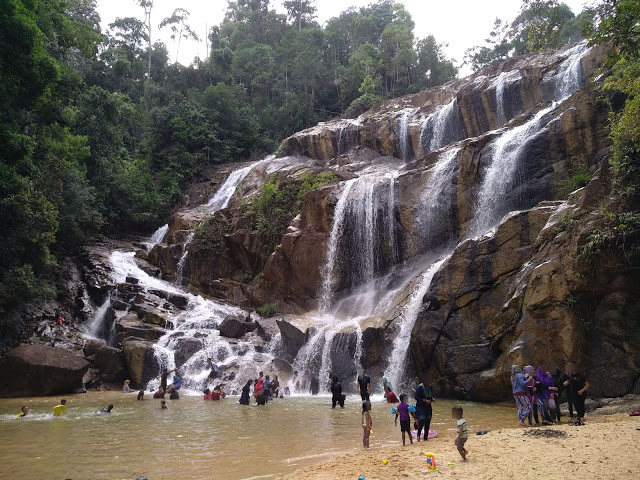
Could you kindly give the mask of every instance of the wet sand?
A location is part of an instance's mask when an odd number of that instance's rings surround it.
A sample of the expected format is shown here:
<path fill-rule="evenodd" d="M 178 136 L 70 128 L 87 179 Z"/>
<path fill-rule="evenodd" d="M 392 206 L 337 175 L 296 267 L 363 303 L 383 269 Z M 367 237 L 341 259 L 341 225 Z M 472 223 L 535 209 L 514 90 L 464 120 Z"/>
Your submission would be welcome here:
<path fill-rule="evenodd" d="M 553 478 L 626 479 L 640 479 L 640 417 L 630 417 L 627 413 L 588 419 L 588 424 L 581 426 L 570 426 L 565 423 L 546 427 L 500 429 L 480 436 L 471 431 L 466 447 L 469 451 L 468 462 L 462 462 L 451 437 L 443 438 L 402 446 L 398 432 L 400 446 L 376 449 L 375 438 L 371 436 L 372 448 L 336 457 L 329 461 L 300 469 L 284 478 L 325 480 L 365 478 L 371 480 L 430 477 L 440 478 L 509 479 Z M 426 470 L 426 451 L 435 452 L 438 472 L 434 473 Z M 524 433 L 531 432 L 555 431 L 564 432 L 566 437 L 543 437 Z"/>

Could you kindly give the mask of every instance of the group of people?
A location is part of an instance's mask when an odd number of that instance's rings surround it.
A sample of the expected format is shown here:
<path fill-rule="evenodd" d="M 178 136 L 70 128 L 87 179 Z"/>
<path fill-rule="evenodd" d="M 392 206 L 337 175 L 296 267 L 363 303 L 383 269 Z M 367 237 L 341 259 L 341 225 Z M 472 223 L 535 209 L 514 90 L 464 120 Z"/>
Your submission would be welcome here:
<path fill-rule="evenodd" d="M 530 364 L 521 369 L 518 365 L 512 365 L 511 372 L 512 391 L 517 405 L 520 427 L 525 427 L 525 420 L 532 426 L 532 416 L 536 424 L 540 423 L 538 415 L 540 413 L 543 425 L 549 425 L 561 421 L 560 398 L 564 393 L 567 399 L 570 417 L 569 425 L 584 425 L 586 393 L 590 386 L 584 375 L 580 373 L 578 366 L 572 362 L 567 362 L 564 374 L 557 368 L 554 376 L 543 363 L 536 371 Z M 574 407 L 577 415 L 574 418 Z"/>
<path fill-rule="evenodd" d="M 258 379 L 252 380 L 248 380 L 242 389 L 241 396 L 239 402 L 242 405 L 249 405 L 250 401 L 251 388 L 254 384 L 253 395 L 258 405 L 266 405 L 267 402 L 275 398 L 283 398 L 285 393 L 288 395 L 288 387 L 281 391 L 279 379 L 277 375 L 275 375 L 272 381 L 269 375 L 264 376 L 264 372 L 260 370 Z"/>
<path fill-rule="evenodd" d="M 60 416 L 66 412 L 67 408 L 66 404 L 67 400 L 63 398 L 58 404 L 53 407 L 53 416 L 56 417 Z M 21 413 L 16 416 L 18 418 L 24 418 L 29 416 L 30 412 L 30 408 L 27 406 L 22 406 Z M 103 408 L 99 411 L 94 413 L 99 414 L 110 413 L 113 408 L 113 404 L 109 404 L 108 406 Z"/>

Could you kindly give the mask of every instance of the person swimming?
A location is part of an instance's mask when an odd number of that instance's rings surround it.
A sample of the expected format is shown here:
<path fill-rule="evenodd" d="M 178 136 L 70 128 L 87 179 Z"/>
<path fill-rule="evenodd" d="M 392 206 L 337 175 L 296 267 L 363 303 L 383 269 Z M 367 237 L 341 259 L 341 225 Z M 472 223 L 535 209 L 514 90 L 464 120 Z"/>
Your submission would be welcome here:
<path fill-rule="evenodd" d="M 59 404 L 54 407 L 54 416 L 59 416 L 66 411 L 66 399 L 61 399 Z"/>
<path fill-rule="evenodd" d="M 114 406 L 113 404 L 109 404 L 108 406 L 103 408 L 98 412 L 95 413 L 102 414 L 110 414 Z"/>
<path fill-rule="evenodd" d="M 17 418 L 23 418 L 28 416 L 30 410 L 29 407 L 25 406 L 24 405 L 21 409 L 22 414 L 17 415 Z"/>

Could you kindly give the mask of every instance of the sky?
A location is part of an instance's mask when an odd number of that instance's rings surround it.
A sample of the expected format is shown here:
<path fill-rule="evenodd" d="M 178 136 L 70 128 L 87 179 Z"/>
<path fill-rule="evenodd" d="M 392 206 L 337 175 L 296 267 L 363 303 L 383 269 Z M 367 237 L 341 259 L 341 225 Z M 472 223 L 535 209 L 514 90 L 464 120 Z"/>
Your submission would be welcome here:
<path fill-rule="evenodd" d="M 475 45 L 482 45 L 492 28 L 495 17 L 509 21 L 515 18 L 522 2 L 518 0 L 400 0 L 411 15 L 415 24 L 414 34 L 418 38 L 423 38 L 430 34 L 434 35 L 438 42 L 449 44 L 444 50 L 446 56 L 461 64 L 466 49 Z M 175 60 L 176 46 L 171 38 L 169 28 L 158 31 L 157 26 L 163 18 L 170 16 L 175 8 L 184 8 L 191 13 L 189 23 L 192 28 L 201 38 L 203 42 L 181 41 L 178 62 L 189 66 L 194 57 L 206 58 L 205 38 L 207 29 L 222 22 L 227 5 L 227 0 L 155 0 L 152 16 L 153 31 L 152 38 L 154 42 L 159 39 L 167 45 L 171 61 Z M 103 30 L 118 17 L 134 16 L 142 20 L 145 15 L 135 0 L 98 0 L 98 10 Z M 358 8 L 373 3 L 373 0 L 316 0 L 317 18 L 321 26 L 330 18 L 337 16 L 351 6 Z M 563 0 L 577 14 L 581 11 L 584 5 L 592 2 L 586 0 Z M 282 0 L 271 0 L 271 7 L 283 12 Z M 472 72 L 463 70 L 461 74 L 465 75 Z"/>

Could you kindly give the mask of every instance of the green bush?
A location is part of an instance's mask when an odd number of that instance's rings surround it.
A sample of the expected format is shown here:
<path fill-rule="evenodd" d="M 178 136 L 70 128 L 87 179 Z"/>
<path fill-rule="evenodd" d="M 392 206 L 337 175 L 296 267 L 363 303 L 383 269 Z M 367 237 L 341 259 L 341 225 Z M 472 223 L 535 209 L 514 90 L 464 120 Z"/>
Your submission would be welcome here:
<path fill-rule="evenodd" d="M 279 243 L 281 237 L 288 227 L 295 216 L 300 212 L 305 196 L 311 191 L 339 180 L 333 172 L 322 172 L 317 174 L 305 174 L 296 178 L 287 178 L 281 181 L 276 174 L 272 174 L 268 182 L 264 184 L 259 194 L 248 204 L 244 205 L 244 216 L 248 218 L 261 236 L 263 241 L 263 250 L 265 254 L 271 254 Z"/>
<path fill-rule="evenodd" d="M 560 183 L 560 188 L 559 188 L 562 198 L 567 198 L 569 194 L 578 189 L 586 186 L 590 181 L 592 176 L 587 167 L 578 167 L 573 170 L 572 176 L 565 180 Z"/>
<path fill-rule="evenodd" d="M 273 316 L 276 312 L 276 304 L 274 303 L 267 303 L 257 309 L 258 314 L 262 317 L 265 318 L 269 318 Z"/>

